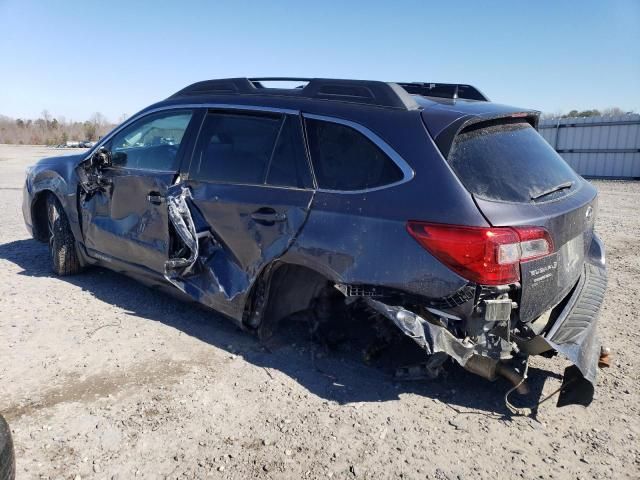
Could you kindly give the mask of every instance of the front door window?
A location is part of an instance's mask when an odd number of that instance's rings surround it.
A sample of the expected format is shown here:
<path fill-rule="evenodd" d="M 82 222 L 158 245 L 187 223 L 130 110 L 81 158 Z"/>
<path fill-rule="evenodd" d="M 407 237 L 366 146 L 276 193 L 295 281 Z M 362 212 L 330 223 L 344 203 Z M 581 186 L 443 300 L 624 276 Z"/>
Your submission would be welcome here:
<path fill-rule="evenodd" d="M 178 153 L 181 142 L 192 115 L 192 111 L 182 111 L 162 112 L 147 116 L 133 123 L 114 136 L 111 142 L 112 165 L 118 167 L 134 169 L 175 172 L 178 168 Z"/>

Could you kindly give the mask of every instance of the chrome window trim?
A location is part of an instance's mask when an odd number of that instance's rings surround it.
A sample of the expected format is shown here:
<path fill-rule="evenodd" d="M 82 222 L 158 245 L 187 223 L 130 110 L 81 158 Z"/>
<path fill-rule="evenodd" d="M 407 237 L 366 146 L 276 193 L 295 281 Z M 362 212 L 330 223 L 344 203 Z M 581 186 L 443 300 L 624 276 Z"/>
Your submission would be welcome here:
<path fill-rule="evenodd" d="M 93 147 L 83 161 L 88 160 L 94 152 L 107 143 L 121 131 L 129 126 L 133 123 L 149 115 L 163 111 L 174 110 L 205 109 L 226 109 L 264 112 L 300 115 L 300 110 L 258 106 L 234 104 L 214 103 L 198 103 L 196 104 L 184 104 L 166 105 L 142 112 L 128 119 L 108 134 Z"/>
<path fill-rule="evenodd" d="M 336 117 L 306 113 L 302 113 L 303 117 L 311 119 L 341 124 L 352 128 L 366 137 L 385 153 L 400 169 L 403 175 L 401 180 L 391 183 L 369 188 L 356 190 L 340 190 L 317 188 L 317 192 L 347 194 L 359 194 L 371 192 L 389 188 L 405 183 L 413 179 L 415 172 L 409 165 L 395 150 L 376 134 L 365 126 L 355 122 Z M 310 162 L 313 163 L 313 157 Z"/>
<path fill-rule="evenodd" d="M 252 105 L 217 103 L 191 103 L 189 104 L 178 104 L 161 106 L 140 113 L 130 118 L 107 135 L 96 144 L 82 161 L 88 160 L 95 151 L 108 142 L 122 130 L 137 121 L 149 115 L 159 112 L 173 110 L 200 109 L 213 109 L 263 112 L 296 115 L 308 118 L 340 124 L 353 128 L 371 141 L 379 148 L 399 167 L 403 174 L 403 178 L 399 181 L 375 187 L 356 190 L 338 190 L 318 188 L 315 178 L 315 172 L 313 168 L 313 160 L 309 154 L 307 160 L 310 164 L 312 178 L 317 192 L 345 194 L 361 194 L 394 187 L 412 180 L 415 175 L 414 171 L 406 161 L 396 151 L 374 132 L 359 123 L 337 117 L 302 112 L 301 110 Z M 305 144 L 307 143 L 306 132 L 306 127 L 304 133 Z M 293 187 L 278 186 L 282 188 L 297 188 Z"/>
<path fill-rule="evenodd" d="M 236 182 L 223 182 L 207 180 L 189 179 L 191 182 L 195 182 L 210 185 L 214 185 L 251 187 L 270 188 L 284 190 L 291 190 L 305 192 L 312 192 L 316 190 L 313 188 L 306 188 L 287 186 L 267 184 L 256 184 Z"/>

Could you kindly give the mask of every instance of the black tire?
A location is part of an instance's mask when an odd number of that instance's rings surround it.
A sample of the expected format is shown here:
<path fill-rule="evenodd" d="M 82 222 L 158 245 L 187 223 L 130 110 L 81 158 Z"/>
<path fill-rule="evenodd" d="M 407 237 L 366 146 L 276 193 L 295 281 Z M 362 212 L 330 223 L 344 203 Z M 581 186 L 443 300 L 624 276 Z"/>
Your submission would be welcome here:
<path fill-rule="evenodd" d="M 0 480 L 15 480 L 15 457 L 13 443 L 9 427 L 4 418 L 0 415 Z"/>
<path fill-rule="evenodd" d="M 53 195 L 49 195 L 47 199 L 47 211 L 48 225 L 49 247 L 52 269 L 54 273 L 60 276 L 72 275 L 79 273 L 82 269 L 78 256 L 76 248 L 76 243 L 67 218 L 63 208 L 57 198 Z"/>

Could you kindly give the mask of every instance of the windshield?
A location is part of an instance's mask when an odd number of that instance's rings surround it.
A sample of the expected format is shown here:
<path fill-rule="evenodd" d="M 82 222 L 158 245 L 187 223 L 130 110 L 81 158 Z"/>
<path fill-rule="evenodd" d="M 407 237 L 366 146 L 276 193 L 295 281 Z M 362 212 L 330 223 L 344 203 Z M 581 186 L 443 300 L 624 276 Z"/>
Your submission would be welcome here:
<path fill-rule="evenodd" d="M 503 123 L 482 128 L 473 128 L 463 132 L 457 136 L 448 160 L 451 166 L 466 188 L 473 194 L 486 199 L 514 202 L 544 201 L 566 195 L 579 183 L 579 177 L 572 169 L 537 132 L 529 123 L 522 122 Z"/>

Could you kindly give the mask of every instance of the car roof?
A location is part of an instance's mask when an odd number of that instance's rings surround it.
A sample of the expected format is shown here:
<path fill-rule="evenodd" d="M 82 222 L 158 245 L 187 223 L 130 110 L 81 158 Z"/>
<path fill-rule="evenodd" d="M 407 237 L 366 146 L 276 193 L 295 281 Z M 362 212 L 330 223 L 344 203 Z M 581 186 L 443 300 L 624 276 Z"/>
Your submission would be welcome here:
<path fill-rule="evenodd" d="M 391 112 L 395 115 L 408 114 L 421 115 L 434 139 L 453 124 L 461 125 L 484 118 L 490 119 L 517 115 L 524 116 L 535 126 L 539 112 L 491 102 L 475 87 L 463 84 L 423 83 L 400 83 L 362 80 L 286 77 L 263 77 L 259 78 L 236 78 L 208 80 L 192 84 L 180 90 L 166 99 L 147 108 L 142 112 L 172 105 L 219 107 L 229 106 L 281 110 L 300 111 L 322 115 L 333 115 L 357 121 L 371 115 L 376 116 Z M 264 86 L 269 81 L 300 82 L 296 88 L 273 88 Z"/>
<path fill-rule="evenodd" d="M 396 83 L 369 80 L 285 77 L 262 77 L 260 78 L 233 78 L 208 80 L 194 83 L 173 94 L 170 98 L 190 97 L 212 95 L 260 96 L 269 97 L 285 97 L 343 102 L 404 110 L 416 110 L 418 106 L 408 91 Z M 293 82 L 296 86 L 292 88 L 283 88 L 281 82 Z M 277 86 L 270 86 L 275 82 Z"/>

